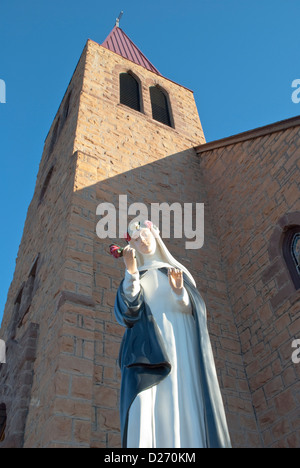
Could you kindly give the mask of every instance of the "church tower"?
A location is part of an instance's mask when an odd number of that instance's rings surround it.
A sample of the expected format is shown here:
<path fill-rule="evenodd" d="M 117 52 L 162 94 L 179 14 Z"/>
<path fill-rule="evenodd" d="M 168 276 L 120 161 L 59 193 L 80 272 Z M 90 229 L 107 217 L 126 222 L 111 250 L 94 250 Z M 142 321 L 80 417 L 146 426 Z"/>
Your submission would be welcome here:
<path fill-rule="evenodd" d="M 120 27 L 116 25 L 102 45 L 88 40 L 46 139 L 33 198 L 30 204 L 16 263 L 15 273 L 9 291 L 0 336 L 7 345 L 7 363 L 2 365 L 0 371 L 0 447 L 50 448 L 59 447 L 119 447 L 119 387 L 120 377 L 117 361 L 119 346 L 123 331 L 116 323 L 113 312 L 115 294 L 124 272 L 123 264 L 109 255 L 110 239 L 99 239 L 96 234 L 97 217 L 96 210 L 99 203 L 109 202 L 118 208 L 119 195 L 127 195 L 129 204 L 140 202 L 147 204 L 154 202 L 201 202 L 201 186 L 197 175 L 199 162 L 193 147 L 205 142 L 192 91 L 162 76 Z M 186 254 L 182 239 L 174 239 L 178 258 L 184 258 L 191 271 L 197 273 L 191 250 Z"/>

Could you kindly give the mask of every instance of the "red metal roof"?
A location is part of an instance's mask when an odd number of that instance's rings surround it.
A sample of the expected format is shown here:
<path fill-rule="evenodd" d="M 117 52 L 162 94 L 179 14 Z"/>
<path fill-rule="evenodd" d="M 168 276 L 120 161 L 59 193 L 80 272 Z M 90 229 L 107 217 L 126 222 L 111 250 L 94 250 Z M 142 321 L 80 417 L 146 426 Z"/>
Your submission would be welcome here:
<path fill-rule="evenodd" d="M 102 44 L 102 46 L 141 66 L 157 74 L 161 75 L 159 71 L 155 68 L 139 49 L 129 38 L 119 26 L 115 26 L 109 35 Z"/>

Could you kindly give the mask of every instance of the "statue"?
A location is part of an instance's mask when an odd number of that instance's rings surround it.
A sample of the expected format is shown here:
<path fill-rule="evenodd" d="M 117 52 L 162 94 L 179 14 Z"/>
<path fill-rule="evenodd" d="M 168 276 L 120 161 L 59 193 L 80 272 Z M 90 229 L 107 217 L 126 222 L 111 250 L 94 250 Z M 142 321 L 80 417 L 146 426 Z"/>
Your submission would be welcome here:
<path fill-rule="evenodd" d="M 115 315 L 118 323 L 126 328 L 119 354 L 119 363 L 122 375 L 120 409 L 122 448 L 231 448 L 222 399 L 218 383 L 210 341 L 207 329 L 205 304 L 189 271 L 172 256 L 161 239 L 158 229 L 149 221 L 130 223 L 127 236 L 128 245 L 123 249 L 119 248 L 117 256 L 123 256 L 126 268 L 125 276 L 118 290 L 115 303 Z"/>

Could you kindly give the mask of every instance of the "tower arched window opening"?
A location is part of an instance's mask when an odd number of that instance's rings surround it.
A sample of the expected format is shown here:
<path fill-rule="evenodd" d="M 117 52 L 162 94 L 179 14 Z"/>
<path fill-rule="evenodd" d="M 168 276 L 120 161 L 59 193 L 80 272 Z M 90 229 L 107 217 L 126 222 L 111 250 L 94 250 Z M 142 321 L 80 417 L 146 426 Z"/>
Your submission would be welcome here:
<path fill-rule="evenodd" d="M 120 103 L 125 105 L 137 111 L 141 111 L 141 107 L 140 88 L 139 82 L 129 73 L 120 73 Z"/>
<path fill-rule="evenodd" d="M 171 114 L 168 99 L 164 91 L 157 86 L 152 86 L 154 87 L 150 87 L 150 95 L 152 110 L 152 118 L 168 126 L 172 127 L 171 118 Z"/>
<path fill-rule="evenodd" d="M 42 186 L 40 195 L 39 204 L 41 203 L 44 197 L 48 187 L 53 173 L 54 167 L 53 165 L 48 172 L 48 173 Z"/>

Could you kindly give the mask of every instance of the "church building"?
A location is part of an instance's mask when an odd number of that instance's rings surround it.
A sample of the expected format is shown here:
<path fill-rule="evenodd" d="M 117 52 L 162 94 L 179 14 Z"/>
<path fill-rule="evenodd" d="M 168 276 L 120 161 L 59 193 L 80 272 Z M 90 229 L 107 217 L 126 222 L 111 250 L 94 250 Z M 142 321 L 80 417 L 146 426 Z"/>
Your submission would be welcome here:
<path fill-rule="evenodd" d="M 211 142 L 206 142 L 192 91 L 162 75 L 117 24 L 102 45 L 88 39 L 45 141 L 33 197 L 29 207 L 16 262 L 15 272 L 8 294 L 0 336 L 6 343 L 6 363 L 0 364 L 0 448 L 119 448 L 121 443 L 119 414 L 120 374 L 117 360 L 124 329 L 117 324 L 114 315 L 114 303 L 117 290 L 124 273 L 124 264 L 110 255 L 108 246 L 112 241 L 125 245 L 124 239 L 100 239 L 96 233 L 99 203 L 110 203 L 118 208 L 120 195 L 126 195 L 128 204 L 177 203 L 204 204 L 204 243 L 201 249 L 186 249 L 184 238 L 163 239 L 168 248 L 191 272 L 207 306 L 209 332 L 233 448 L 300 448 L 300 354 L 297 350 L 300 336 L 300 116 Z"/>

